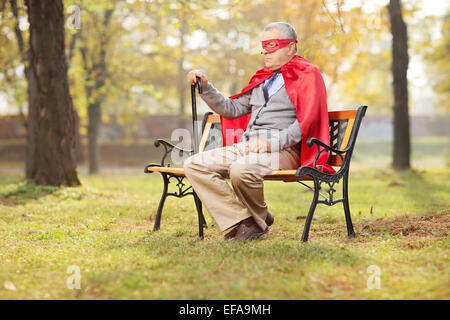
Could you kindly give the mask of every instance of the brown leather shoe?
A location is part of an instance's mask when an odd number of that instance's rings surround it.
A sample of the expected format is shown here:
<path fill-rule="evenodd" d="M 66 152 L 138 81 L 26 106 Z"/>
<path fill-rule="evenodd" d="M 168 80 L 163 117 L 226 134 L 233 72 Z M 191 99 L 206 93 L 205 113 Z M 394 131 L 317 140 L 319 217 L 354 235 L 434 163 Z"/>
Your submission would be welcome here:
<path fill-rule="evenodd" d="M 224 237 L 225 240 L 230 240 L 235 237 L 238 230 L 239 226 L 242 221 L 236 225 L 231 231 L 227 233 Z M 267 215 L 265 221 L 267 225 L 267 226 L 271 226 L 273 224 L 274 220 L 274 216 L 268 211 L 267 210 Z"/>
<path fill-rule="evenodd" d="M 230 240 L 234 241 L 253 240 L 258 238 L 269 231 L 269 227 L 265 227 L 267 228 L 265 230 L 261 230 L 257 223 L 256 223 L 252 217 L 249 217 L 241 222 L 237 230 L 236 235 Z"/>
<path fill-rule="evenodd" d="M 267 212 L 267 216 L 265 220 L 265 221 L 267 225 L 267 226 L 271 226 L 273 224 L 274 220 L 274 216 L 268 211 Z"/>
<path fill-rule="evenodd" d="M 224 239 L 227 240 L 231 240 L 236 234 L 240 224 L 240 221 L 231 231 L 224 235 Z"/>

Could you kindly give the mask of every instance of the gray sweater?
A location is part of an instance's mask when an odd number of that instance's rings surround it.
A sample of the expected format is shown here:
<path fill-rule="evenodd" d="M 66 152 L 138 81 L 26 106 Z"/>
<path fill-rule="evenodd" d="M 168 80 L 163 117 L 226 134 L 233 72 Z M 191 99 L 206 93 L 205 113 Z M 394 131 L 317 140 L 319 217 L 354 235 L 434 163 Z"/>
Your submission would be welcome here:
<path fill-rule="evenodd" d="M 213 84 L 208 84 L 200 96 L 208 105 L 212 110 L 228 119 L 238 118 L 251 112 L 252 115 L 245 132 L 242 136 L 241 141 L 250 141 L 258 137 L 263 140 L 270 141 L 272 151 L 278 151 L 290 147 L 300 155 L 301 129 L 296 117 L 296 109 L 289 97 L 284 86 L 284 85 L 265 102 L 264 94 L 262 89 L 263 83 L 235 99 L 226 98 L 214 88 Z"/>

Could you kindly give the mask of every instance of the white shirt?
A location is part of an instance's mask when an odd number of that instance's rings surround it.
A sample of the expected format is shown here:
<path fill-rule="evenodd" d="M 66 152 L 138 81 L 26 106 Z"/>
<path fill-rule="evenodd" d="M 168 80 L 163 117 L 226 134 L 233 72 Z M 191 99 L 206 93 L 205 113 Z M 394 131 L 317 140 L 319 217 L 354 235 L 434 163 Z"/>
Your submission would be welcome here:
<path fill-rule="evenodd" d="M 280 72 L 275 75 L 275 78 L 269 86 L 268 89 L 268 94 L 269 98 L 280 89 L 284 86 L 284 80 L 281 72 Z M 270 79 L 270 78 L 266 80 L 265 80 L 264 84 L 265 86 Z"/>

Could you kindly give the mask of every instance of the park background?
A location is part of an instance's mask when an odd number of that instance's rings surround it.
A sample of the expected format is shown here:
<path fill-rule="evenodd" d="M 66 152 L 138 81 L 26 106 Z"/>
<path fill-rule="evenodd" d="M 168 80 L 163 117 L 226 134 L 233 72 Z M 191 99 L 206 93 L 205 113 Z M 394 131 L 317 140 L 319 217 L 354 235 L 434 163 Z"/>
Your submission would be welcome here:
<path fill-rule="evenodd" d="M 75 113 L 74 158 L 81 186 L 64 187 L 35 182 L 27 172 L 27 132 L 30 98 L 27 81 L 30 63 L 29 38 L 29 18 L 25 1 L 0 0 L 0 243 L 4 249 L 1 253 L 0 298 L 153 298 L 170 299 L 240 298 L 287 299 L 310 298 L 429 298 L 448 299 L 450 282 L 448 254 L 450 145 L 449 60 L 449 4 L 441 1 L 402 1 L 402 18 L 407 26 L 409 66 L 407 80 L 409 99 L 400 103 L 409 116 L 402 119 L 410 126 L 400 142 L 401 146 L 411 144 L 410 154 L 395 147 L 392 54 L 393 35 L 387 1 L 352 0 L 256 1 L 221 0 L 115 1 L 63 1 L 65 57 L 71 104 Z M 163 153 L 152 144 L 157 137 L 169 139 L 175 128 L 191 128 L 190 89 L 185 80 L 186 73 L 193 68 L 203 69 L 212 83 L 226 96 L 240 92 L 254 72 L 262 67 L 260 40 L 262 28 L 272 21 L 287 21 L 296 28 L 299 39 L 298 53 L 317 66 L 326 80 L 329 110 L 348 109 L 369 105 L 360 131 L 352 161 L 350 184 L 350 204 L 358 238 L 353 240 L 346 239 L 341 208 L 317 208 L 309 245 L 300 245 L 299 237 L 312 194 L 287 183 L 265 183 L 267 199 L 276 214 L 276 225 L 268 239 L 250 244 L 224 244 L 214 227 L 208 228 L 205 243 L 195 243 L 196 226 L 194 205 L 187 200 L 169 199 L 163 215 L 163 226 L 159 232 L 150 232 L 163 183 L 158 176 L 142 173 L 146 164 L 158 161 Z M 67 284 L 69 266 L 78 266 L 82 273 L 82 288 L 73 290 Z M 369 267 L 374 265 L 382 271 L 381 287 L 370 291 L 367 284 Z M 393 166 L 393 157 L 402 157 L 401 167 Z M 199 101 L 199 115 L 210 109 Z"/>

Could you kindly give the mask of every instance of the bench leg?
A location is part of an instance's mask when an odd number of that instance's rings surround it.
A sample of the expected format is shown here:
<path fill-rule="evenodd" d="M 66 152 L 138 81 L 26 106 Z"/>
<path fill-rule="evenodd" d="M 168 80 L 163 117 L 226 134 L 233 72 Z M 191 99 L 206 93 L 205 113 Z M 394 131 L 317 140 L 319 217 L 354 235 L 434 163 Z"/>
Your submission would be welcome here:
<path fill-rule="evenodd" d="M 201 225 L 202 224 L 204 228 L 207 228 L 207 223 L 204 217 L 202 207 L 202 203 L 201 201 L 195 193 L 194 191 L 194 194 L 197 199 L 199 203 L 199 210 L 197 209 L 198 212 L 199 222 L 201 221 Z"/>
<path fill-rule="evenodd" d="M 353 227 L 350 211 L 348 195 L 348 171 L 344 174 L 343 181 L 343 203 L 347 228 L 348 236 L 349 238 L 353 238 L 355 237 L 355 233 Z"/>
<path fill-rule="evenodd" d="M 320 186 L 317 178 L 313 176 L 314 184 L 314 194 L 310 209 L 306 219 L 304 228 L 301 240 L 302 242 L 306 242 L 308 241 L 309 231 L 314 212 L 317 205 L 317 203 L 319 195 Z"/>
<path fill-rule="evenodd" d="M 168 184 L 169 183 L 167 175 L 164 173 L 162 173 L 163 178 L 164 182 L 163 192 L 160 200 L 156 215 L 155 220 L 153 231 L 156 231 L 160 229 L 160 224 L 161 220 L 162 212 L 166 198 L 167 198 Z"/>
<path fill-rule="evenodd" d="M 194 194 L 193 194 L 196 207 L 198 215 L 198 219 L 199 235 L 199 239 L 202 240 L 204 239 L 204 235 L 203 228 L 206 223 L 205 219 L 203 215 L 202 209 L 202 205 L 201 201 L 198 197 L 194 191 Z"/>

